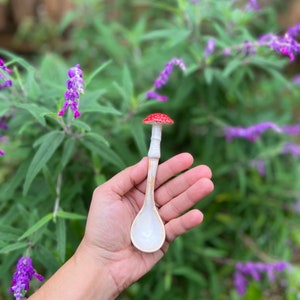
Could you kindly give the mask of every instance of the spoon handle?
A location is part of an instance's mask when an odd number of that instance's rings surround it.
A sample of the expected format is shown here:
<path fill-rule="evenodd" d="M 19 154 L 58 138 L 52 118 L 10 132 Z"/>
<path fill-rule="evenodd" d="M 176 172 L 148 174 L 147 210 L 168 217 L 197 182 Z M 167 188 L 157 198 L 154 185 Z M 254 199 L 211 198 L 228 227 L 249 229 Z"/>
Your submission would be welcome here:
<path fill-rule="evenodd" d="M 154 194 L 155 185 L 155 181 L 157 170 L 159 159 L 157 158 L 153 158 L 149 157 L 148 160 L 148 172 L 145 198 L 144 203 L 145 206 L 151 206 L 156 209 L 155 205 Z"/>
<path fill-rule="evenodd" d="M 163 222 L 159 214 L 155 204 L 154 193 L 155 180 L 158 164 L 159 158 L 149 158 L 148 173 L 146 191 L 144 203 L 141 209 L 137 215 L 131 227 L 131 240 L 134 246 L 141 251 L 151 253 L 159 250 L 162 246 L 165 240 L 165 230 Z"/>

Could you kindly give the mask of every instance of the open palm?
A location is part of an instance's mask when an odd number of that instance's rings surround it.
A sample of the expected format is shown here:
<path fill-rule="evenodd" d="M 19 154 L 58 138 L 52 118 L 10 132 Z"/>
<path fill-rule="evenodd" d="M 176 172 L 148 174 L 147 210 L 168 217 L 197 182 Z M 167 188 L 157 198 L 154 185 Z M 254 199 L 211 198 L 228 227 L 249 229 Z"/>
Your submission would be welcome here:
<path fill-rule="evenodd" d="M 189 169 L 193 163 L 193 157 L 186 152 L 173 157 L 160 165 L 158 168 L 155 187 L 155 199 L 166 230 L 166 241 L 159 251 L 152 253 L 142 253 L 132 245 L 130 238 L 130 227 L 144 200 L 146 186 L 147 166 L 147 158 L 142 159 L 139 163 L 124 170 L 96 189 L 94 193 L 88 217 L 85 235 L 82 242 L 100 262 L 108 265 L 111 275 L 121 290 L 137 280 L 153 267 L 156 262 L 160 260 L 166 251 L 170 242 L 180 235 L 200 224 L 203 218 L 202 212 L 195 209 L 185 212 L 201 199 L 213 190 L 213 185 L 211 181 L 211 171 L 206 165 L 199 166 Z"/>

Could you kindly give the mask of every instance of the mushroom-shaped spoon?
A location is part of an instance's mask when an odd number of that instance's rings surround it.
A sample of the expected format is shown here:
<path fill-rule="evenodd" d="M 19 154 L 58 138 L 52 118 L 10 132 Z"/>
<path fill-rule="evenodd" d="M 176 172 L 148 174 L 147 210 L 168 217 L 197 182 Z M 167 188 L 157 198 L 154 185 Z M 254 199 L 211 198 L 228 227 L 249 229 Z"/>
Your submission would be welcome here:
<path fill-rule="evenodd" d="M 154 192 L 155 180 L 158 164 L 160 157 L 160 146 L 162 130 L 162 126 L 165 124 L 173 124 L 174 122 L 171 118 L 164 114 L 160 113 L 155 113 L 150 115 L 143 120 L 143 123 L 152 125 L 151 141 L 148 153 L 148 170 L 146 190 L 144 203 L 131 226 L 131 240 L 134 246 L 141 251 L 151 253 L 160 249 L 165 241 L 165 228 L 161 218 L 155 205 Z"/>

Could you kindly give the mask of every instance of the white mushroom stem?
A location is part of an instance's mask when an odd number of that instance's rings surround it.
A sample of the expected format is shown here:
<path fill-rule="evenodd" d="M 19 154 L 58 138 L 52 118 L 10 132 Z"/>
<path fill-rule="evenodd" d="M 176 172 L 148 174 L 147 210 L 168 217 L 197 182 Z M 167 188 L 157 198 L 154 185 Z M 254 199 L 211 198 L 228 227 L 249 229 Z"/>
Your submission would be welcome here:
<path fill-rule="evenodd" d="M 158 124 L 154 123 L 156 124 L 152 124 L 152 129 L 151 140 L 148 153 L 149 162 L 148 163 L 148 171 L 147 182 L 145 200 L 145 205 L 151 205 L 156 209 L 155 205 L 154 196 L 155 181 L 157 169 L 160 157 L 160 146 L 162 131 L 162 124 L 158 123 Z"/>
<path fill-rule="evenodd" d="M 162 124 L 158 124 L 160 123 L 156 124 L 153 124 L 152 126 L 152 130 L 150 146 L 149 148 L 148 155 L 149 158 L 160 158 L 160 146 L 162 131 Z"/>

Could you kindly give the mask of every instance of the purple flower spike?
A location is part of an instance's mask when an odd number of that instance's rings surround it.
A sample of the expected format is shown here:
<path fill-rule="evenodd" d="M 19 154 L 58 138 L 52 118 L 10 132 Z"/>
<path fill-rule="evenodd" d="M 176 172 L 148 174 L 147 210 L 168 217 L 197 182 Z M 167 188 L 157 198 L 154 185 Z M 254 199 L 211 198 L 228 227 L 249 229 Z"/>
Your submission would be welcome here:
<path fill-rule="evenodd" d="M 299 86 L 300 84 L 300 74 L 295 75 L 292 79 L 292 81 L 294 84 Z"/>
<path fill-rule="evenodd" d="M 257 169 L 257 170 L 261 176 L 265 176 L 266 172 L 265 161 L 261 159 L 254 159 L 256 160 L 251 160 L 250 163 L 250 167 Z"/>
<path fill-rule="evenodd" d="M 159 89 L 166 85 L 169 79 L 169 77 L 173 70 L 174 66 L 178 66 L 183 72 L 186 68 L 186 67 L 182 59 L 177 58 L 173 58 L 172 60 L 167 63 L 166 63 L 165 67 L 162 72 L 160 72 L 159 76 L 155 79 L 154 84 L 155 89 Z M 167 101 L 169 97 L 162 95 L 161 95 L 152 90 L 150 90 L 146 92 L 146 97 L 149 99 L 155 99 L 159 101 Z"/>
<path fill-rule="evenodd" d="M 0 58 L 0 90 L 4 89 L 8 87 L 12 86 L 12 82 L 11 80 L 7 78 L 7 73 L 10 74 L 12 73 L 12 70 L 5 66 L 5 64 L 4 60 Z"/>
<path fill-rule="evenodd" d="M 11 116 L 3 115 L 5 116 L 0 117 L 0 130 L 3 131 L 7 130 L 8 128 L 7 121 Z M 7 142 L 7 138 L 4 136 L 0 134 L 0 141 L 1 143 L 5 143 Z M 5 152 L 4 151 L 0 149 L 0 156 L 4 156 L 5 154 Z"/>
<path fill-rule="evenodd" d="M 80 113 L 78 109 L 79 103 L 80 94 L 84 94 L 84 88 L 82 75 L 83 73 L 81 69 L 79 64 L 76 65 L 68 70 L 68 74 L 69 78 L 66 83 L 67 89 L 67 90 L 64 95 L 65 101 L 62 108 L 58 113 L 59 116 L 63 116 L 68 108 L 70 108 L 73 112 L 73 114 L 74 118 L 78 118 L 80 115 Z"/>
<path fill-rule="evenodd" d="M 4 60 L 0 58 L 0 69 L 1 69 L 8 73 L 12 73 L 12 70 L 5 66 L 5 64 Z"/>
<path fill-rule="evenodd" d="M 249 0 L 247 6 L 246 5 L 246 10 L 253 11 L 259 11 L 261 9 L 259 5 L 257 0 Z"/>
<path fill-rule="evenodd" d="M 166 64 L 164 69 L 160 74 L 158 78 L 154 81 L 154 86 L 159 89 L 167 83 L 169 79 L 170 74 L 172 73 L 173 69 L 174 66 L 178 66 L 183 72 L 186 68 L 185 65 L 182 59 L 174 58 L 172 60 L 167 63 Z"/>
<path fill-rule="evenodd" d="M 34 277 L 40 281 L 44 279 L 42 275 L 38 274 L 34 269 L 32 265 L 32 259 L 29 257 L 21 257 L 18 262 L 17 264 L 15 274 L 14 272 L 12 283 L 11 281 L 10 293 L 14 295 L 15 299 L 16 300 L 22 300 L 26 299 L 25 296 L 26 292 L 28 291 L 30 286 L 30 282 L 32 279 Z"/>
<path fill-rule="evenodd" d="M 292 62 L 295 58 L 295 55 L 299 53 L 300 53 L 300 45 L 288 32 L 283 36 L 278 36 L 274 34 L 268 34 L 261 37 L 258 42 L 259 42 L 261 46 L 267 46 L 274 50 L 276 52 L 282 55 L 287 56 L 289 57 Z"/>
<path fill-rule="evenodd" d="M 256 47 L 255 46 L 251 41 L 245 40 L 244 43 L 243 49 L 244 53 L 246 56 L 251 55 L 253 55 L 257 53 Z"/>
<path fill-rule="evenodd" d="M 284 154 L 291 154 L 293 156 L 300 156 L 300 145 L 290 142 L 286 142 L 283 146 L 281 150 L 281 153 Z"/>
<path fill-rule="evenodd" d="M 152 90 L 151 90 L 146 93 L 146 97 L 149 99 L 156 99 L 156 100 L 164 102 L 168 100 L 168 97 L 163 95 L 161 95 L 156 92 Z"/>
<path fill-rule="evenodd" d="M 236 290 L 239 295 L 242 296 L 246 293 L 249 279 L 253 279 L 257 281 L 260 281 L 264 273 L 267 278 L 272 283 L 276 278 L 277 273 L 284 271 L 289 265 L 287 262 L 264 263 L 260 262 L 250 262 L 244 263 L 238 262 L 235 267 L 235 271 L 233 279 Z"/>
<path fill-rule="evenodd" d="M 207 42 L 206 44 L 205 53 L 205 57 L 208 58 L 213 52 L 214 54 L 214 52 L 216 48 L 215 40 L 214 38 L 210 38 Z"/>
<path fill-rule="evenodd" d="M 282 131 L 281 128 L 277 125 L 271 122 L 262 122 L 264 123 L 259 123 L 255 125 L 253 125 L 249 127 L 243 127 L 239 126 L 235 127 L 225 127 L 225 132 L 226 138 L 229 142 L 230 141 L 235 138 L 240 138 L 247 139 L 252 142 L 256 141 L 261 135 L 265 130 L 271 129 L 279 133 L 283 132 Z"/>
<path fill-rule="evenodd" d="M 297 24 L 291 27 L 287 30 L 287 34 L 292 37 L 295 38 L 297 37 L 300 31 L 300 23 Z"/>
<path fill-rule="evenodd" d="M 241 296 L 242 296 L 246 293 L 248 282 L 246 278 L 241 272 L 237 271 L 234 274 L 234 285 L 238 294 Z"/>
<path fill-rule="evenodd" d="M 286 125 L 282 127 L 283 132 L 288 134 L 291 135 L 298 135 L 300 132 L 300 124 L 295 124 L 293 125 Z"/>

